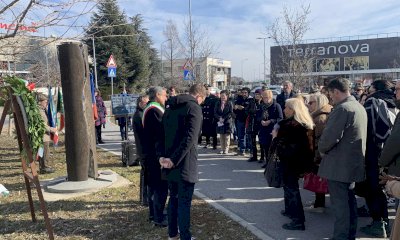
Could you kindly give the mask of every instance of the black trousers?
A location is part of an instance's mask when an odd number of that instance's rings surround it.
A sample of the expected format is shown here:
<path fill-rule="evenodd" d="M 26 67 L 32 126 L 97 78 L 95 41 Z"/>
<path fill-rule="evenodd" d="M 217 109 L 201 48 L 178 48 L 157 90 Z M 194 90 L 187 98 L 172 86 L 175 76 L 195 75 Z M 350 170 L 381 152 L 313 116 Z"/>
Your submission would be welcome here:
<path fill-rule="evenodd" d="M 102 131 L 102 125 L 98 125 L 100 126 L 95 126 L 96 132 L 96 142 L 101 141 L 102 139 L 102 135 L 101 137 Z"/>
<path fill-rule="evenodd" d="M 194 188 L 194 184 L 181 179 L 176 181 L 169 181 L 168 183 L 170 194 L 169 202 L 168 207 L 168 233 L 170 238 L 175 237 L 178 233 L 178 228 L 179 226 L 180 240 L 191 240 L 190 224 L 191 204 Z"/>
<path fill-rule="evenodd" d="M 155 184 L 149 184 L 147 189 L 149 209 L 149 217 L 154 219 L 154 222 L 159 223 L 161 223 L 164 219 L 164 215 L 163 213 L 165 206 L 168 194 L 168 182 L 166 181 L 160 181 L 159 183 Z"/>
<path fill-rule="evenodd" d="M 251 134 L 250 135 L 251 140 L 252 154 L 252 158 L 256 160 L 257 160 L 257 145 L 256 140 L 257 134 L 253 133 Z"/>
<path fill-rule="evenodd" d="M 296 175 L 290 173 L 284 172 L 283 175 L 284 190 L 284 194 L 285 212 L 289 215 L 290 215 L 293 222 L 298 223 L 304 223 L 305 219 L 304 212 L 299 189 L 298 178 Z"/>

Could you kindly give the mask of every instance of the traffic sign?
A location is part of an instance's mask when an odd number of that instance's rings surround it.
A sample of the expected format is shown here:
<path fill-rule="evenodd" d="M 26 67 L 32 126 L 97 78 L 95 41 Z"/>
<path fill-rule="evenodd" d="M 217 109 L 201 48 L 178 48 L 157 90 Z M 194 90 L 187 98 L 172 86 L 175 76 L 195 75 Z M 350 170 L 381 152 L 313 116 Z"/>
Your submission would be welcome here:
<path fill-rule="evenodd" d="M 187 59 L 187 60 L 184 65 L 183 68 L 184 69 L 193 69 L 193 66 L 191 61 L 189 60 L 191 59 Z"/>
<path fill-rule="evenodd" d="M 194 78 L 192 72 L 189 70 L 184 70 L 183 75 L 184 75 L 183 78 L 185 81 L 190 81 L 194 80 Z"/>
<path fill-rule="evenodd" d="M 116 68 L 117 66 L 115 61 L 113 55 L 110 55 L 110 57 L 108 61 L 106 66 L 109 68 L 112 67 L 112 68 Z"/>
<path fill-rule="evenodd" d="M 108 70 L 108 77 L 116 77 L 116 68 L 114 67 L 109 67 Z"/>

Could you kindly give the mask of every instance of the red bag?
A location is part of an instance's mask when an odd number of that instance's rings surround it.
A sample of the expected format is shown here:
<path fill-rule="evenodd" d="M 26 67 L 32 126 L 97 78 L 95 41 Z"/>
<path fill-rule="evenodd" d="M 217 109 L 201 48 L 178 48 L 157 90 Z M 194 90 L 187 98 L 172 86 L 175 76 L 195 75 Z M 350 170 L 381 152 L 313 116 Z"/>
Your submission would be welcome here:
<path fill-rule="evenodd" d="M 318 176 L 316 174 L 312 173 L 306 173 L 304 176 L 304 184 L 303 188 L 310 191 L 317 193 L 328 193 L 328 184 L 326 179 Z"/>

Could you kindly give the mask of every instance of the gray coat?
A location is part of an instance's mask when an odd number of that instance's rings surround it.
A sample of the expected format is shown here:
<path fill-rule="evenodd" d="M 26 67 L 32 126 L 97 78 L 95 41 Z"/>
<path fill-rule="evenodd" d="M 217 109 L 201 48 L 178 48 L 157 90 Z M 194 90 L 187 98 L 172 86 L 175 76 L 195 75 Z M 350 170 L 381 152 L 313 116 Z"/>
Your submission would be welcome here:
<path fill-rule="evenodd" d="M 364 108 L 353 96 L 349 96 L 344 100 L 336 105 L 330 114 L 326 125 L 318 144 L 318 148 L 322 156 L 322 160 L 319 168 L 318 175 L 327 179 L 346 183 L 357 182 L 362 182 L 365 178 L 365 158 L 367 130 L 367 115 Z"/>
<path fill-rule="evenodd" d="M 391 134 L 388 138 L 385 143 L 380 157 L 379 162 L 383 167 L 387 167 L 388 169 L 388 174 L 390 175 L 394 175 L 400 177 L 400 146 L 399 148 L 400 142 L 400 112 L 397 116 L 392 129 Z"/>

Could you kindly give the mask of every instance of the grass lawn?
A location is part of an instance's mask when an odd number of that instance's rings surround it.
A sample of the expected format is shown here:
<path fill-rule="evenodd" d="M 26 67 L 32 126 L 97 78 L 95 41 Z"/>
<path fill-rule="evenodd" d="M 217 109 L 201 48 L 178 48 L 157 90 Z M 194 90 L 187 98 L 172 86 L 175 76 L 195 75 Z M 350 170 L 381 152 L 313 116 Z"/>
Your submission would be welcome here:
<path fill-rule="evenodd" d="M 99 170 L 111 169 L 132 182 L 129 186 L 113 188 L 107 188 L 95 193 L 66 200 L 62 200 L 46 203 L 56 239 L 136 239 L 147 240 L 167 239 L 167 230 L 154 227 L 147 220 L 147 208 L 140 205 L 139 200 L 139 167 L 123 167 L 119 157 L 98 148 L 98 162 Z M 14 137 L 8 137 L 4 131 L 0 137 L 0 183 L 10 190 L 10 195 L 6 197 L 0 197 L 0 239 L 47 239 L 47 235 L 43 217 L 40 210 L 36 189 L 32 191 L 38 221 L 35 223 L 31 221 L 30 210 L 19 157 L 18 145 Z M 203 200 L 194 198 L 192 209 L 192 233 L 198 240 L 238 239 L 243 240 L 258 239 L 253 234 L 217 210 L 211 207 Z M 66 175 L 65 150 L 63 144 L 56 148 L 51 148 L 52 155 L 50 161 L 56 170 L 54 174 L 41 175 L 40 180 L 47 179 Z M 64 136 L 60 136 L 61 143 Z"/>

